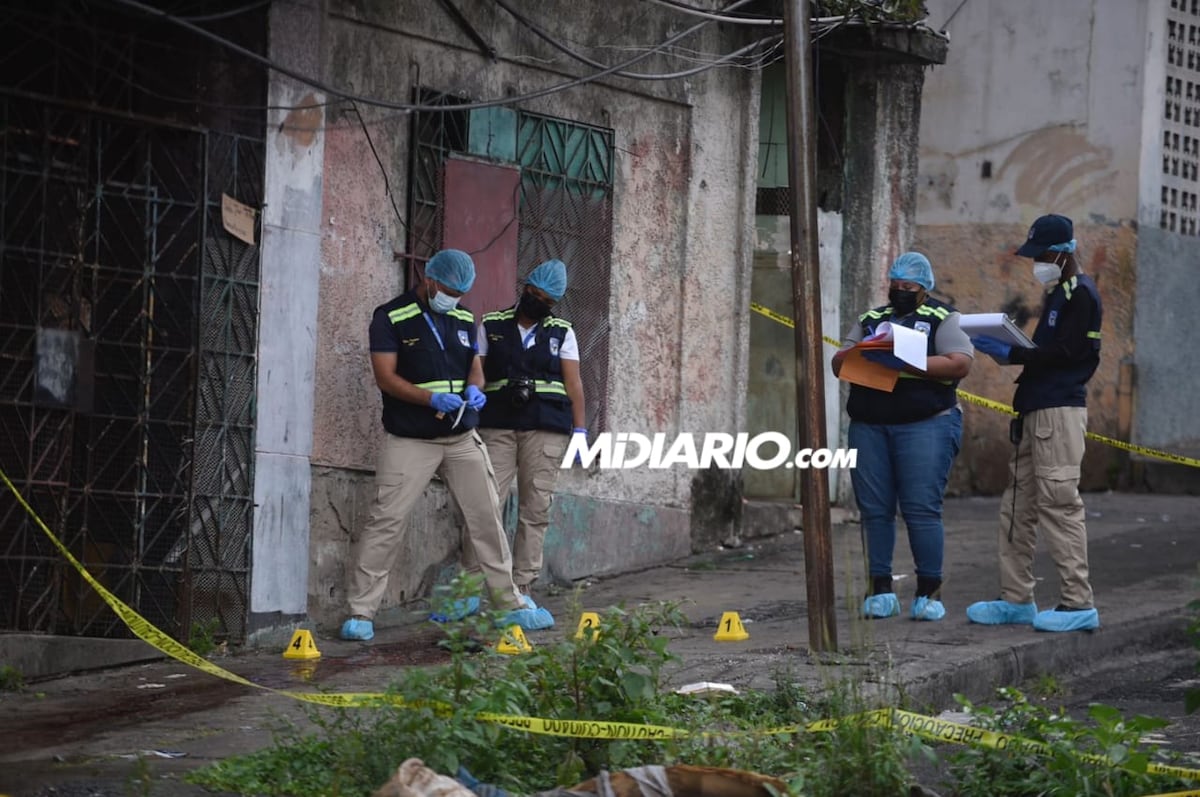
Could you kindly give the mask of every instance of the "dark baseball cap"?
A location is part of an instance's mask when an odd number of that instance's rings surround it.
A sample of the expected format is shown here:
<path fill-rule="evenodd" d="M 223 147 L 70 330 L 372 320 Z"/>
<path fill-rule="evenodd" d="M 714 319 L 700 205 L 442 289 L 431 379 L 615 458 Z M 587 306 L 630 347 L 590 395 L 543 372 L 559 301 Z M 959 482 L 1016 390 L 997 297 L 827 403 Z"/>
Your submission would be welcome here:
<path fill-rule="evenodd" d="M 1036 257 L 1042 254 L 1051 246 L 1068 243 L 1074 238 L 1072 220 L 1064 216 L 1050 213 L 1035 220 L 1029 230 L 1026 242 L 1015 252 L 1016 255 L 1026 257 Z"/>

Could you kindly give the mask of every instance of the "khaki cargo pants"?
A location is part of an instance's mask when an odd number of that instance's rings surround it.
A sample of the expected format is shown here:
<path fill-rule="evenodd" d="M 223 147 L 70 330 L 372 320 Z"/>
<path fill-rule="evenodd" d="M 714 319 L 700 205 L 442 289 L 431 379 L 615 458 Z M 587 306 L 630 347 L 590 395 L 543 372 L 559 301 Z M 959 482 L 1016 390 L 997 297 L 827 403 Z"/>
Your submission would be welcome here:
<path fill-rule="evenodd" d="M 501 504 L 505 500 L 515 476 L 518 489 L 518 522 L 513 545 L 513 578 L 518 587 L 527 588 L 539 577 L 543 562 L 543 546 L 549 520 L 549 512 L 558 475 L 570 438 L 567 434 L 541 430 L 519 431 L 501 429 L 481 428 L 480 433 L 487 446 L 495 471 Z M 469 572 L 477 570 L 478 565 L 468 546 L 464 545 L 463 567 Z"/>
<path fill-rule="evenodd" d="M 512 580 L 512 561 L 498 506 L 495 476 L 488 454 L 478 434 L 473 430 L 462 434 L 427 440 L 386 435 L 378 455 L 376 474 L 376 496 L 369 519 L 355 546 L 348 587 L 348 601 L 351 614 L 368 618 L 373 617 L 383 599 L 388 579 L 409 522 L 409 513 L 435 473 L 441 476 L 464 515 L 466 526 L 465 550 L 472 550 L 496 608 L 512 609 L 521 607 L 520 596 Z"/>
<path fill-rule="evenodd" d="M 1094 605 L 1089 577 L 1084 505 L 1078 491 L 1088 412 L 1085 407 L 1057 407 L 1029 412 L 1024 415 L 1022 438 L 1010 462 L 1010 483 L 1002 498 L 999 534 L 999 551 L 1001 598 L 1014 603 L 1033 602 L 1035 583 L 1033 565 L 1038 531 L 1042 534 L 1059 575 L 1061 604 L 1071 608 L 1089 608 Z"/>

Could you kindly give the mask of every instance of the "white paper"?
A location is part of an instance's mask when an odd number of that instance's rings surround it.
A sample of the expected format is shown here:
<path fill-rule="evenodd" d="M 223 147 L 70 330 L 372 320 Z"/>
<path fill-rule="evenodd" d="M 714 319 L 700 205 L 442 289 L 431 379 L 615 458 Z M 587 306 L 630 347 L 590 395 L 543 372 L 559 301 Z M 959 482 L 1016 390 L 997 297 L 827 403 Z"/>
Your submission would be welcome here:
<path fill-rule="evenodd" d="M 870 336 L 868 340 L 889 340 L 893 342 L 893 354 L 904 362 L 922 371 L 927 369 L 927 355 L 928 337 L 923 333 L 901 325 L 894 325 L 889 322 L 882 322 L 878 327 L 876 333 Z"/>
<path fill-rule="evenodd" d="M 1018 326 L 1003 313 L 976 313 L 972 314 L 962 314 L 959 319 L 960 329 L 970 337 L 977 337 L 983 335 L 993 337 L 1010 344 L 1027 348 L 1031 348 L 1035 346 Z"/>

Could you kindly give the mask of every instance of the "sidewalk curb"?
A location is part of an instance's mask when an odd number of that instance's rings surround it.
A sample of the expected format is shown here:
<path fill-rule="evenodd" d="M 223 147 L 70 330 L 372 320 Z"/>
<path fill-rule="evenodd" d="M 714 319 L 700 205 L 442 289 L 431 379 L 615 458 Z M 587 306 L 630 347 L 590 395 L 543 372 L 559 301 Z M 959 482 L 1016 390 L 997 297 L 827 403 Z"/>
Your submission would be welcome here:
<path fill-rule="evenodd" d="M 1157 652 L 1174 647 L 1188 647 L 1187 630 L 1188 615 L 1181 609 L 1164 615 L 1130 618 L 1101 628 L 1093 632 L 1074 632 L 1057 634 L 1030 630 L 1036 637 L 935 673 L 925 672 L 908 679 L 902 672 L 895 681 L 882 687 L 890 693 L 893 705 L 908 704 L 919 710 L 933 708 L 935 712 L 956 706 L 954 695 L 959 692 L 975 703 L 991 700 L 997 688 L 1004 686 L 1019 687 L 1028 680 L 1042 674 L 1062 676 L 1085 673 L 1116 656 L 1144 651 Z"/>

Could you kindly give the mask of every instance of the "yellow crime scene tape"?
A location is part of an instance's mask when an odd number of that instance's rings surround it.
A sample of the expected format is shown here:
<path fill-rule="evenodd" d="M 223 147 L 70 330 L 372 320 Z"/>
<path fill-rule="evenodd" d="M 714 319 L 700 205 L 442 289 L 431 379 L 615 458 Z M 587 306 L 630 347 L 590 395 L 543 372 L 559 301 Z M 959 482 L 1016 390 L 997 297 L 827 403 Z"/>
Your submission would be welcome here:
<path fill-rule="evenodd" d="M 868 725 L 893 728 L 934 741 L 972 745 L 1046 755 L 1050 749 L 1040 742 L 897 709 L 880 709 L 849 717 L 819 720 L 810 723 L 759 729 L 724 731 L 695 731 L 667 726 L 609 721 L 558 719 L 487 713 L 476 714 L 476 719 L 516 730 L 543 735 L 604 740 L 660 740 L 689 737 L 725 737 L 741 735 L 772 735 L 831 732 L 843 724 L 857 721 Z M 332 693 L 283 690 L 261 685 L 216 665 L 191 650 L 155 626 L 109 591 L 92 576 L 53 533 L 22 495 L 1 468 L 0 478 L 42 532 L 135 635 L 165 655 L 215 677 L 296 700 L 334 708 L 389 707 L 415 708 L 419 706 L 387 693 Z M 1146 772 L 1200 782 L 1200 770 L 1151 763 Z M 1103 766 L 1117 766 L 1103 756 L 1085 755 L 1082 759 Z M 1200 797 L 1200 790 L 1147 797 Z"/>
<path fill-rule="evenodd" d="M 1111 438 L 1091 432 L 1086 432 L 1087 438 L 1125 451 L 1191 467 L 1200 468 L 1200 459 L 1161 451 Z M 965 401 L 1011 416 L 1017 415 L 1010 405 L 972 394 L 960 389 L 956 394 Z M 751 310 L 790 328 L 794 328 L 793 320 L 758 303 L 750 303 Z M 840 342 L 828 336 L 823 336 L 823 341 L 835 347 L 840 347 Z"/>

